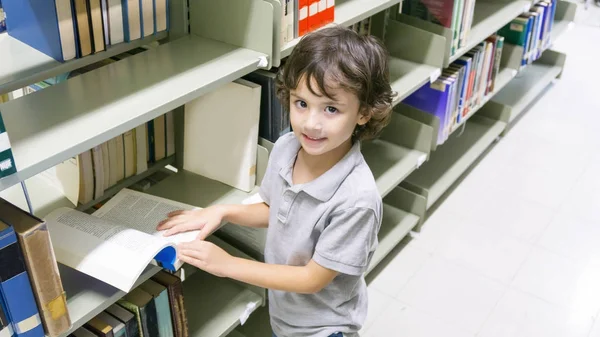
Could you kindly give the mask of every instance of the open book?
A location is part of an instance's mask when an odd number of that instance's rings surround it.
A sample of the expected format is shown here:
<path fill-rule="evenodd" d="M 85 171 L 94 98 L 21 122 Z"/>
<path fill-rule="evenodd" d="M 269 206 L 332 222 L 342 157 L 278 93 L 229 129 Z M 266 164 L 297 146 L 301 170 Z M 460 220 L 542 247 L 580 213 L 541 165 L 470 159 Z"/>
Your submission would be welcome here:
<path fill-rule="evenodd" d="M 189 205 L 127 189 L 123 189 L 108 202 L 91 215 L 69 208 L 58 208 L 48 215 L 46 219 L 57 261 L 81 272 L 91 276 L 128 293 L 140 275 L 150 262 L 171 271 L 176 271 L 183 263 L 176 258 L 176 243 L 193 241 L 200 231 L 191 231 L 167 237 L 163 236 L 163 231 L 157 231 L 156 227 L 160 221 L 165 219 L 170 212 L 182 209 L 190 210 L 198 208 Z"/>

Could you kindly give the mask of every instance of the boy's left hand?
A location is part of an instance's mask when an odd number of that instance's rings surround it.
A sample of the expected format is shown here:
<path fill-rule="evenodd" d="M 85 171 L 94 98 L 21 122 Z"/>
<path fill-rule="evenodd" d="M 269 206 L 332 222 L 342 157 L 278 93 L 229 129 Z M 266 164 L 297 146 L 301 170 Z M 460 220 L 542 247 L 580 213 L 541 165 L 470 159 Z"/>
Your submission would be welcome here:
<path fill-rule="evenodd" d="M 216 245 L 210 242 L 197 239 L 191 242 L 182 243 L 177 246 L 177 252 L 178 258 L 184 262 L 192 265 L 211 274 L 221 277 L 225 277 L 227 271 L 233 260 L 232 256 Z"/>

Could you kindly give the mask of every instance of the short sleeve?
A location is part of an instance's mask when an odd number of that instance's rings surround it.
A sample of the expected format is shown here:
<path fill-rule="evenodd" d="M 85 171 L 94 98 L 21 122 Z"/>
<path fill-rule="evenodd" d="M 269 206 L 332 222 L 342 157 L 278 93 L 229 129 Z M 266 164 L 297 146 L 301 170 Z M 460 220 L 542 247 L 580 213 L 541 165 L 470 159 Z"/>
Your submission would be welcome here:
<path fill-rule="evenodd" d="M 273 155 L 269 159 L 265 173 L 265 174 L 260 184 L 259 189 L 259 194 L 262 200 L 268 205 L 270 205 L 270 199 L 273 188 L 273 183 L 274 177 L 272 176 L 276 173 L 274 168 Z"/>
<path fill-rule="evenodd" d="M 334 213 L 330 216 L 329 223 L 322 232 L 318 240 L 313 257 L 313 261 L 326 268 L 350 275 L 360 275 L 366 271 L 371 253 L 376 247 L 377 243 L 377 236 L 379 228 L 379 222 L 374 211 L 370 208 L 355 207 Z"/>

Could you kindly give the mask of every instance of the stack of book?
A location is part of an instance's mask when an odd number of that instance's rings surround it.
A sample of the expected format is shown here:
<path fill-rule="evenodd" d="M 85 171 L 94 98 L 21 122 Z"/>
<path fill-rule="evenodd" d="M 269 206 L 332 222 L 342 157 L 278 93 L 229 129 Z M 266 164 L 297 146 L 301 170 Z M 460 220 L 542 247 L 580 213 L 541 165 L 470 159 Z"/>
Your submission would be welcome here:
<path fill-rule="evenodd" d="M 533 62 L 539 58 L 544 50 L 550 46 L 550 38 L 557 4 L 555 0 L 543 0 L 532 6 L 529 12 L 523 13 L 499 30 L 497 33 L 505 38 L 506 43 L 518 46 L 523 49 L 521 64 L 521 68 Z"/>
<path fill-rule="evenodd" d="M 161 271 L 150 279 L 133 289 L 118 301 L 74 331 L 71 336 L 84 337 L 108 336 L 115 337 L 185 337 L 189 336 L 181 279 L 175 275 Z"/>
<path fill-rule="evenodd" d="M 6 15 L 6 29 L 9 35 L 18 40 L 61 62 L 85 56 L 103 51 L 109 46 L 135 40 L 168 30 L 168 0 L 32 0 L 28 1 L 14 0 L 3 0 L 2 4 Z"/>
<path fill-rule="evenodd" d="M 440 25 L 446 28 L 451 29 L 452 35 L 451 54 L 453 55 L 460 48 L 466 45 L 468 35 L 472 25 L 475 5 L 475 0 L 408 0 L 402 2 L 401 13 Z"/>
<path fill-rule="evenodd" d="M 282 43 L 289 42 L 296 38 L 300 37 L 311 31 L 315 30 L 325 25 L 334 21 L 335 16 L 334 12 L 335 4 L 335 0 L 285 0 L 281 2 L 283 7 L 282 14 Z"/>
<path fill-rule="evenodd" d="M 478 109 L 486 95 L 493 91 L 496 78 L 499 70 L 504 38 L 498 35 L 493 35 L 488 38 L 452 63 L 448 68 L 444 69 L 441 76 L 433 82 L 426 84 L 404 99 L 402 103 L 438 117 L 440 121 L 437 143 L 441 144 L 445 142 L 450 134 L 469 117 L 470 113 Z"/>
<path fill-rule="evenodd" d="M 358 22 L 349 27 L 360 35 L 362 35 L 366 36 L 371 34 L 371 27 L 372 17 L 370 17 L 366 19 Z"/>

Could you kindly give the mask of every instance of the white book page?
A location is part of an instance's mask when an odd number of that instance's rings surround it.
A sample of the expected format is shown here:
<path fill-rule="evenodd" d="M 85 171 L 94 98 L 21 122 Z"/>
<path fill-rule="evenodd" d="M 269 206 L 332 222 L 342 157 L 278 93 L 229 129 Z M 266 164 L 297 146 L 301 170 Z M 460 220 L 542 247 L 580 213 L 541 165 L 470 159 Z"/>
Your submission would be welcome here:
<path fill-rule="evenodd" d="M 148 234 L 133 230 L 70 208 L 60 208 L 47 215 L 46 220 L 56 257 L 59 262 L 111 285 L 125 292 L 129 292 L 144 269 L 154 258 L 158 252 L 169 245 L 167 241 L 160 240 Z"/>
<path fill-rule="evenodd" d="M 199 233 L 199 231 L 192 231 L 167 237 L 163 236 L 163 231 L 156 231 L 157 224 L 167 218 L 168 213 L 178 210 L 190 210 L 199 208 L 190 205 L 128 189 L 123 189 L 108 202 L 93 214 L 95 217 L 121 224 L 125 226 L 154 236 L 160 238 L 166 242 L 176 243 L 193 241 Z"/>

